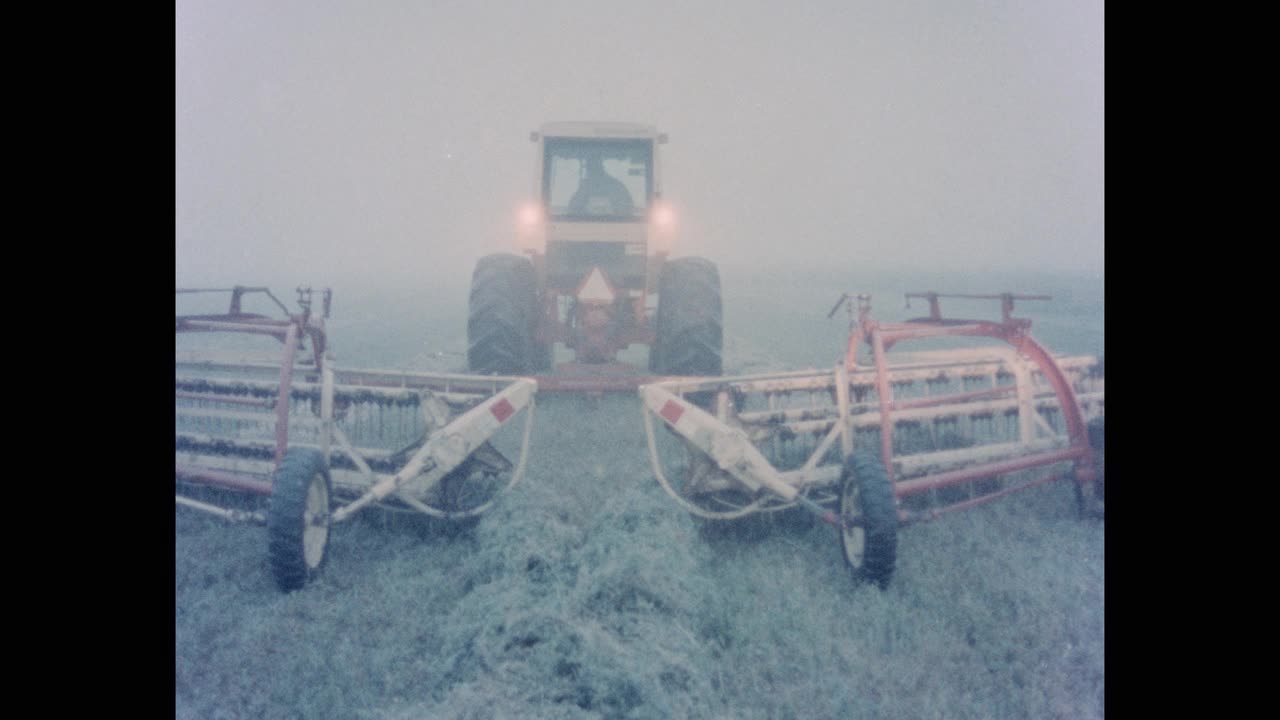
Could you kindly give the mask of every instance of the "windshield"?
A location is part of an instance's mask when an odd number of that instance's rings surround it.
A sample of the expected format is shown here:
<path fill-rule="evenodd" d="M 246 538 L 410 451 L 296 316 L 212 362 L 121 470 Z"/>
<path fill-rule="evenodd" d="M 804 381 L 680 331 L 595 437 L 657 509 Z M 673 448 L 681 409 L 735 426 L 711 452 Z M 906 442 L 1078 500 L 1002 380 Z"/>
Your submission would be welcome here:
<path fill-rule="evenodd" d="M 545 142 L 543 197 L 552 220 L 628 221 L 644 219 L 652 191 L 652 145 L 650 140 L 581 139 L 547 138 Z"/>

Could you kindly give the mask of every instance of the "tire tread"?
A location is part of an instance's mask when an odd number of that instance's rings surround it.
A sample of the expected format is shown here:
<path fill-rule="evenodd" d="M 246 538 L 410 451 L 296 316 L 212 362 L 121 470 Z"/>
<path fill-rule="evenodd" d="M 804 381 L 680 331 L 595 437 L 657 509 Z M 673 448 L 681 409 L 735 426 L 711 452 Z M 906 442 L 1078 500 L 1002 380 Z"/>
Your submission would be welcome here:
<path fill-rule="evenodd" d="M 877 454 L 864 451 L 852 454 L 846 461 L 842 473 L 842 492 L 849 492 L 856 485 L 861 515 L 864 523 L 865 543 L 862 566 L 854 569 L 842 542 L 845 559 L 853 571 L 855 580 L 874 583 L 883 588 L 887 585 L 895 569 L 899 521 L 895 496 L 882 462 Z"/>
<path fill-rule="evenodd" d="M 304 554 L 303 535 L 305 528 L 305 512 L 308 492 L 312 478 L 318 473 L 323 474 L 330 499 L 332 495 L 331 482 L 320 453 L 308 448 L 291 448 L 286 453 L 273 478 L 273 489 L 268 512 L 268 552 L 273 576 L 280 589 L 286 592 L 302 588 L 327 559 L 327 552 L 322 555 L 319 565 L 313 570 L 307 567 Z"/>

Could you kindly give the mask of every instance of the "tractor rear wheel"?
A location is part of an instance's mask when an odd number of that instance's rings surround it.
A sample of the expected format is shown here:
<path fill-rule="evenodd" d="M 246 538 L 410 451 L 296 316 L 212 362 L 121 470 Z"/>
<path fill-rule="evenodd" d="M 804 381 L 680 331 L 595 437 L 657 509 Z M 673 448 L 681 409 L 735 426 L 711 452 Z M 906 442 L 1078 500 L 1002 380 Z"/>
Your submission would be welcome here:
<path fill-rule="evenodd" d="M 535 369 L 542 361 L 535 352 L 533 336 L 538 316 L 536 281 L 533 267 L 528 259 L 513 254 L 499 253 L 480 258 L 473 273 L 469 302 L 468 341 L 468 365 L 471 372 L 483 374 L 520 375 Z"/>
<path fill-rule="evenodd" d="M 329 515 L 332 486 L 322 455 L 316 450 L 293 448 L 288 450 L 275 472 L 267 522 L 270 563 L 276 584 L 286 592 L 301 588 L 319 571 L 326 559 L 329 534 Z"/>
<path fill-rule="evenodd" d="M 896 544 L 899 522 L 893 489 L 879 456 L 873 453 L 863 452 L 851 455 L 845 462 L 841 477 L 840 517 L 851 524 L 841 530 L 841 544 L 844 557 L 858 582 L 875 582 L 882 588 L 886 586 L 894 570 L 896 559 Z"/>
<path fill-rule="evenodd" d="M 536 372 L 548 372 L 553 369 L 554 361 L 554 343 L 540 343 L 534 338 L 531 347 L 531 351 L 530 370 Z M 532 332 L 536 332 L 536 323 L 535 328 Z"/>
<path fill-rule="evenodd" d="M 691 257 L 668 261 L 664 265 L 658 287 L 659 294 L 656 321 L 656 337 L 650 352 L 650 371 L 661 375 L 717 376 L 722 373 L 723 334 L 721 292 L 718 270 L 715 264 L 703 258 Z"/>

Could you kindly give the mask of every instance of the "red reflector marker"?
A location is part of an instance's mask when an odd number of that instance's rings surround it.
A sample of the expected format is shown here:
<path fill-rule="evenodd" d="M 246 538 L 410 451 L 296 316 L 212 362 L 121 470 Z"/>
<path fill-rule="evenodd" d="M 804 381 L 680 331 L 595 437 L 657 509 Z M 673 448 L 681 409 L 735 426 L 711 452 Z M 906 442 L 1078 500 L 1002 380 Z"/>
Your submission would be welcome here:
<path fill-rule="evenodd" d="M 670 425 L 675 425 L 684 412 L 684 408 L 673 400 L 668 400 L 659 413 Z"/>
<path fill-rule="evenodd" d="M 508 418 L 514 413 L 514 408 L 506 398 L 504 398 L 490 407 L 491 412 L 500 423 L 504 422 Z"/>

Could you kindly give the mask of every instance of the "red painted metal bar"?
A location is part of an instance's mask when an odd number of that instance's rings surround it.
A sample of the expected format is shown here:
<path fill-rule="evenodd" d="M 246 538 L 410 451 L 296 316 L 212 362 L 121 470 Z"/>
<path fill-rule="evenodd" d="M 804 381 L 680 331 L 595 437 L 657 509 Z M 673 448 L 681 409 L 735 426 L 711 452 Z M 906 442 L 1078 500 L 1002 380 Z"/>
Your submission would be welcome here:
<path fill-rule="evenodd" d="M 899 509 L 899 518 L 900 524 L 906 524 L 931 520 L 950 512 L 975 507 L 1023 490 L 1031 489 L 1064 477 L 1062 473 L 1047 473 L 1037 479 L 1011 487 L 943 507 L 924 511 L 912 511 L 905 509 Z"/>
<path fill-rule="evenodd" d="M 908 304 L 911 298 L 924 298 L 928 300 L 930 305 L 930 320 L 936 321 L 941 320 L 940 306 L 938 302 L 938 298 L 989 299 L 1000 299 L 1002 304 L 1002 317 L 1005 322 L 1011 320 L 1015 300 L 1048 300 L 1053 299 L 1048 295 L 1026 295 L 1009 293 L 993 294 L 973 294 L 925 292 L 921 293 L 905 293 Z"/>
<path fill-rule="evenodd" d="M 1007 293 L 991 296 L 959 296 L 981 298 L 998 298 L 1002 300 L 1002 322 L 960 320 L 952 321 L 943 320 L 936 299 L 946 296 L 935 293 L 920 293 L 907 295 L 930 298 L 931 318 L 924 320 L 882 325 L 870 317 L 869 297 L 859 296 L 857 340 L 852 333 L 846 352 L 846 369 L 856 366 L 857 349 L 863 340 L 870 339 L 875 356 L 882 417 L 882 456 L 892 482 L 892 425 L 885 402 L 888 392 L 885 370 L 884 351 L 898 341 L 950 336 L 971 336 L 988 337 L 1005 341 L 1036 364 L 1055 392 L 1066 425 L 1070 452 L 1075 462 L 1076 479 L 1082 486 L 1095 480 L 1096 471 L 1080 406 L 1068 379 L 1047 350 L 1029 335 L 1030 319 L 1011 317 L 1014 299 L 1048 299 L 1048 296 L 1023 296 Z M 984 471 L 983 477 L 996 474 Z"/>
<path fill-rule="evenodd" d="M 180 324 L 195 321 L 234 322 L 238 323 L 242 322 L 259 325 L 264 324 L 279 324 L 281 320 L 260 314 L 250 313 L 219 313 L 215 314 L 185 315 L 174 317 Z"/>
<path fill-rule="evenodd" d="M 1087 429 L 1080 406 L 1069 381 L 1048 351 L 1029 335 L 1019 333 L 1011 342 L 1019 352 L 1031 358 L 1039 367 L 1043 375 L 1053 388 L 1058 399 L 1061 412 L 1066 425 L 1071 448 L 1076 451 L 1082 453 L 1077 460 L 1075 467 L 1077 481 L 1083 485 L 1090 483 L 1095 479 L 1096 473 L 1093 456 L 1089 443 Z"/>
<path fill-rule="evenodd" d="M 1010 294 L 1006 293 L 994 294 L 937 293 L 928 292 L 926 293 L 906 293 L 904 297 L 911 298 L 926 298 L 930 297 L 943 298 L 988 299 L 1003 299 L 1007 298 L 1021 300 L 1051 300 L 1051 296 L 1042 294 L 1038 295 Z"/>
<path fill-rule="evenodd" d="M 297 325 L 291 324 L 287 332 L 281 369 L 277 402 L 276 442 L 277 446 L 275 460 L 277 467 L 283 459 L 288 444 L 288 420 L 290 405 L 290 398 L 292 375 L 295 356 L 299 342 L 299 331 Z"/>
<path fill-rule="evenodd" d="M 1014 319 L 1008 324 L 995 323 L 987 321 L 958 321 L 954 324 L 936 324 L 924 321 L 917 323 L 879 325 L 886 349 L 903 340 L 915 340 L 939 337 L 987 337 L 1001 340 L 1014 344 L 1013 337 L 1023 334 L 1029 325 L 1029 320 Z"/>
<path fill-rule="evenodd" d="M 992 337 L 1007 342 L 1019 352 L 1033 361 L 1054 390 L 1066 424 L 1069 443 L 1072 448 L 1088 448 L 1087 432 L 1079 405 L 1069 381 L 1053 359 L 1050 353 L 1027 333 L 1030 321 L 1012 317 L 1005 324 L 980 321 L 961 327 L 951 326 L 907 325 L 880 326 L 893 341 L 957 335 Z M 1086 453 L 1077 460 L 1076 471 L 1078 481 L 1084 483 L 1092 481 L 1095 475 L 1091 453 Z"/>
<path fill-rule="evenodd" d="M 289 314 L 286 306 L 272 293 L 268 287 L 238 286 L 230 288 L 182 288 L 176 289 L 176 294 L 213 293 L 221 293 L 228 292 L 232 294 L 229 311 L 233 314 L 239 314 L 243 295 L 247 293 L 261 293 L 266 295 L 287 315 Z"/>
<path fill-rule="evenodd" d="M 1065 461 L 1078 461 L 1092 454 L 1087 446 L 1070 448 L 1026 456 L 989 464 L 982 465 L 899 482 L 894 485 L 895 496 L 901 497 L 981 479 Z"/>
<path fill-rule="evenodd" d="M 264 334 L 280 337 L 290 328 L 294 327 L 293 323 L 280 323 L 273 321 L 269 324 L 227 322 L 219 321 L 179 319 L 176 324 L 177 331 L 207 331 L 238 332 Z"/>
<path fill-rule="evenodd" d="M 176 464 L 176 476 L 206 484 L 268 495 L 272 494 L 272 487 L 271 483 L 253 479 L 240 475 L 201 468 Z"/>

